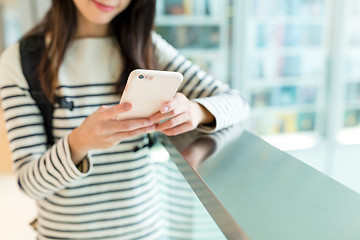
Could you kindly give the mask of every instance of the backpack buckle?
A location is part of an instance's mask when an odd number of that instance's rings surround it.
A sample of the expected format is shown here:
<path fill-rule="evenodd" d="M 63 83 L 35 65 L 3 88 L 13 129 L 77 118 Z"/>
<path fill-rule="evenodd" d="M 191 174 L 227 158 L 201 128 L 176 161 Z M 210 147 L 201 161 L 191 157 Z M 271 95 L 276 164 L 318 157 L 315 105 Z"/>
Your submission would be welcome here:
<path fill-rule="evenodd" d="M 70 110 L 71 112 L 74 108 L 74 102 L 72 101 L 67 101 L 69 100 L 65 97 L 55 97 L 55 101 L 60 105 L 60 108 L 65 108 Z"/>

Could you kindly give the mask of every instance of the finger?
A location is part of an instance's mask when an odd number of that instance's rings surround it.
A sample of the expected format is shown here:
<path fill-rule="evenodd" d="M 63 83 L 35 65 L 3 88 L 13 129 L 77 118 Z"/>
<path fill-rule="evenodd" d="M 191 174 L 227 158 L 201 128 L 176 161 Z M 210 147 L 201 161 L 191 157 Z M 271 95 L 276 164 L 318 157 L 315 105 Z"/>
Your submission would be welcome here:
<path fill-rule="evenodd" d="M 114 119 L 118 114 L 131 110 L 132 106 L 130 103 L 121 103 L 123 104 L 118 104 L 112 107 L 103 112 L 106 114 L 106 118 L 110 119 Z"/>
<path fill-rule="evenodd" d="M 157 123 L 169 118 L 176 116 L 180 114 L 181 114 L 186 111 L 187 107 L 184 103 L 183 105 L 181 105 L 169 112 L 164 114 L 160 112 L 158 112 L 148 118 L 152 121 L 152 122 Z"/>
<path fill-rule="evenodd" d="M 99 107 L 98 110 L 99 111 L 104 111 L 112 107 L 105 105 L 103 105 Z"/>
<path fill-rule="evenodd" d="M 183 103 L 185 99 L 187 99 L 185 95 L 181 93 L 176 93 L 173 99 L 170 101 L 166 103 L 161 107 L 160 112 L 164 114 L 165 113 L 169 112 L 173 110 L 179 106 Z"/>
<path fill-rule="evenodd" d="M 124 132 L 131 131 L 142 128 L 151 126 L 154 124 L 148 119 L 130 119 L 132 120 L 114 121 L 108 121 L 107 124 L 107 129 L 109 130 L 109 134 L 110 133 Z"/>
<path fill-rule="evenodd" d="M 182 124 L 188 121 L 189 120 L 188 116 L 189 115 L 184 113 L 182 114 L 181 114 L 169 119 L 164 122 L 157 125 L 156 128 L 157 131 L 162 131 L 168 129 L 173 128 Z"/>
<path fill-rule="evenodd" d="M 150 133 L 154 132 L 155 131 L 155 127 L 153 124 L 152 126 L 141 128 L 135 130 L 124 132 L 113 133 L 112 137 L 114 140 L 115 141 L 120 141 L 123 139 L 128 138 L 135 137 L 139 135 Z"/>
<path fill-rule="evenodd" d="M 191 123 L 187 122 L 185 123 L 170 129 L 168 129 L 161 131 L 160 132 L 168 136 L 173 136 L 181 134 L 195 129 L 192 125 Z"/>

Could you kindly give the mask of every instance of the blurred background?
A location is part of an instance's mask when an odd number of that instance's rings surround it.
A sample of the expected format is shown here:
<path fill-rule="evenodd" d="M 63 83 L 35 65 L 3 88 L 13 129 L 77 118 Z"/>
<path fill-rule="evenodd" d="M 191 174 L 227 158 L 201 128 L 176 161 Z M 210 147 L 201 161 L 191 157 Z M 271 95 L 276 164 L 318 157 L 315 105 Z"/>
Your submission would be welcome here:
<path fill-rule="evenodd" d="M 356 191 L 360 193 L 360 158 L 360 0 L 354 0 L 174 0 L 157 0 L 156 30 L 178 50 L 211 74 L 242 92 L 252 105 L 252 114 L 246 127 L 273 145 L 291 154 Z M 0 51 L 16 41 L 43 16 L 50 4 L 50 0 L 0 0 Z M 0 182 L 5 186 L 15 186 L 14 179 L 11 173 L 11 162 L 1 114 L 0 135 L 1 141 Z"/>

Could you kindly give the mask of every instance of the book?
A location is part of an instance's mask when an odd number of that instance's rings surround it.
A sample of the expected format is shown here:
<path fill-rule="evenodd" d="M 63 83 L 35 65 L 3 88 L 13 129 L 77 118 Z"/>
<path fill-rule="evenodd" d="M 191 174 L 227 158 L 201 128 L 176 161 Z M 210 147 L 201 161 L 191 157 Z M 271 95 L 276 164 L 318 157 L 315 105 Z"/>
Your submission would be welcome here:
<path fill-rule="evenodd" d="M 263 89 L 265 90 L 260 90 L 251 94 L 251 106 L 254 107 L 266 107 L 272 105 L 272 93 L 270 89 Z"/>
<path fill-rule="evenodd" d="M 354 127 L 360 125 L 360 110 L 358 109 L 349 109 L 345 111 L 344 120 L 344 127 Z"/>
<path fill-rule="evenodd" d="M 309 113 L 299 113 L 297 117 L 297 131 L 313 131 L 315 128 L 316 113 L 311 112 Z"/>
<path fill-rule="evenodd" d="M 220 44 L 220 34 L 219 36 L 220 26 L 158 26 L 155 30 L 161 35 L 172 45 L 176 48 L 188 48 L 209 49 L 218 49 Z"/>
<path fill-rule="evenodd" d="M 280 87 L 277 87 L 273 88 L 272 93 L 272 101 L 271 101 L 273 106 L 288 106 L 296 104 L 297 100 L 297 88 L 294 86 L 284 86 Z"/>
<path fill-rule="evenodd" d="M 283 114 L 279 115 L 279 133 L 292 133 L 297 131 L 296 124 L 296 114 L 292 113 L 287 113 L 289 114 Z"/>
<path fill-rule="evenodd" d="M 164 3 L 164 14 L 167 15 L 184 15 L 186 11 L 185 9 L 185 5 L 184 1 L 186 0 L 165 0 Z"/>

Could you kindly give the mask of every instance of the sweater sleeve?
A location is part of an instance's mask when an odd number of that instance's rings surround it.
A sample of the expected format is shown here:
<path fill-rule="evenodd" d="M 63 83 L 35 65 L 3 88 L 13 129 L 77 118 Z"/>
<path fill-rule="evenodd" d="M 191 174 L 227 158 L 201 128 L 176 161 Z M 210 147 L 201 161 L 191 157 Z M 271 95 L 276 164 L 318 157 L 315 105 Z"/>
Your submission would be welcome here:
<path fill-rule="evenodd" d="M 22 191 L 32 198 L 37 199 L 42 199 L 57 192 L 77 180 L 84 177 L 90 173 L 91 169 L 91 162 L 89 157 L 83 160 L 81 166 L 87 166 L 87 169 L 80 171 L 74 164 L 71 158 L 68 141 L 66 136 L 57 141 L 53 146 L 47 150 L 45 129 L 40 111 L 30 94 L 27 82 L 23 75 L 20 62 L 19 45 L 18 42 L 5 50 L 0 59 L 0 93 L 1 105 L 4 112 L 5 125 L 12 155 L 14 170 L 17 176 L 19 186 Z"/>
<path fill-rule="evenodd" d="M 173 47 L 169 44 L 159 35 L 153 31 L 152 37 L 155 50 L 155 55 L 160 69 L 170 71 L 176 71 L 182 73 L 184 77 L 184 79 L 178 91 L 186 95 L 191 100 L 197 102 L 205 107 L 215 118 L 215 126 L 210 127 L 206 126 L 200 126 L 199 129 L 205 132 L 215 132 L 241 122 L 245 121 L 249 114 L 249 105 L 246 99 L 236 90 L 232 89 L 227 85 L 216 79 L 202 70 L 196 65 L 182 55 Z"/>

